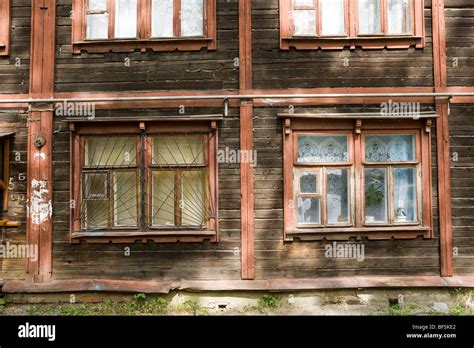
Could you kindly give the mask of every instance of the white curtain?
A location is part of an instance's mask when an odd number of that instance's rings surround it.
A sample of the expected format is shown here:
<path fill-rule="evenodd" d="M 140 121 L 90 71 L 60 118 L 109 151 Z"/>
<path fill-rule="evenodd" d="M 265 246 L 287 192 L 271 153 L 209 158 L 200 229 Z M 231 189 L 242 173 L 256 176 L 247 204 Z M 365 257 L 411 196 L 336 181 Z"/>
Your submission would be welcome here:
<path fill-rule="evenodd" d="M 344 0 L 321 0 L 322 26 L 322 36 L 339 35 L 343 35 L 345 32 L 345 15 Z"/>
<path fill-rule="evenodd" d="M 116 0 L 115 15 L 115 38 L 137 38 L 137 0 Z"/>
<path fill-rule="evenodd" d="M 181 36 L 183 37 L 204 36 L 204 5 L 203 0 L 181 0 Z"/>
<path fill-rule="evenodd" d="M 152 0 L 152 37 L 174 37 L 173 22 L 174 17 L 173 8 L 173 0 Z"/>
<path fill-rule="evenodd" d="M 404 34 L 410 32 L 410 7 L 409 0 L 388 0 L 388 34 Z"/>
<path fill-rule="evenodd" d="M 86 38 L 91 40 L 104 39 L 108 39 L 108 21 L 109 17 L 107 12 L 106 14 L 107 9 L 106 0 L 90 0 L 86 18 Z"/>
<path fill-rule="evenodd" d="M 359 34 L 376 34 L 381 32 L 381 25 L 380 21 L 381 5 L 380 0 L 359 0 Z"/>

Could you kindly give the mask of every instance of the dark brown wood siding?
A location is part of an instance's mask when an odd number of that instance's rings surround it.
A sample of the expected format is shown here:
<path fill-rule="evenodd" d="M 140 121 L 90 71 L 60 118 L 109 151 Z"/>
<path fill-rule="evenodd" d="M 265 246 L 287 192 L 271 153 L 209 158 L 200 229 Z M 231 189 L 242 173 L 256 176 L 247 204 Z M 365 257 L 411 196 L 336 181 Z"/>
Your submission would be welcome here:
<path fill-rule="evenodd" d="M 473 109 L 472 105 L 451 105 L 450 110 L 450 137 L 452 157 L 451 166 L 452 198 L 453 228 L 453 247 L 456 248 L 453 255 L 454 271 L 455 274 L 470 274 L 474 273 L 474 126 L 472 121 Z"/>
<path fill-rule="evenodd" d="M 27 0 L 15 0 L 11 2 L 10 49 L 10 55 L 6 57 L 0 57 L 0 94 L 13 94 L 28 93 L 29 87 L 29 62 L 30 40 L 31 16 L 31 2 Z"/>
<path fill-rule="evenodd" d="M 10 173 L 11 182 L 13 189 L 9 193 L 9 203 L 8 216 L 9 220 L 20 222 L 20 227 L 16 228 L 7 228 L 3 229 L 4 242 L 13 245 L 24 245 L 26 242 L 26 203 L 28 198 L 26 194 L 27 187 L 26 174 L 27 144 L 27 114 L 24 112 L 2 111 L 0 114 L 0 129 L 4 131 L 12 131 L 16 133 L 10 137 L 10 151 L 9 155 L 10 163 Z M 26 259 L 22 258 L 0 258 L 0 279 L 25 279 L 26 263 Z"/>
<path fill-rule="evenodd" d="M 238 163 L 219 163 L 219 195 L 220 243 L 168 243 L 158 244 L 151 242 L 147 243 L 123 244 L 69 244 L 69 133 L 62 119 L 56 116 L 55 123 L 55 130 L 63 129 L 55 134 L 54 155 L 54 183 L 53 218 L 54 222 L 53 243 L 53 279 L 90 278 L 167 280 L 172 279 L 240 279 L 240 184 Z M 238 109 L 231 109 L 229 116 L 219 123 L 219 149 L 229 148 L 239 150 L 239 130 Z M 136 115 L 137 119 L 152 115 L 170 115 L 170 110 L 118 110 L 113 112 L 105 111 L 98 111 L 97 117 L 106 116 L 120 117 L 126 115 Z M 222 110 L 189 108 L 187 112 L 195 114 L 217 113 Z M 126 257 L 124 253 L 125 247 L 130 247 L 131 255 Z"/>
<path fill-rule="evenodd" d="M 254 58 L 253 63 L 254 87 L 259 89 L 296 88 L 341 87 L 422 87 L 433 86 L 433 59 L 431 29 L 431 10 L 426 6 L 425 13 L 426 47 L 422 49 L 378 50 L 351 50 L 347 49 L 332 51 L 307 51 L 297 50 L 281 51 L 279 47 L 279 0 L 258 0 L 252 2 L 253 52 Z M 349 66 L 343 66 L 346 58 Z"/>
<path fill-rule="evenodd" d="M 164 90 L 203 90 L 234 89 L 238 88 L 238 67 L 234 66 L 234 59 L 238 57 L 238 8 L 236 1 L 217 0 L 217 51 L 183 52 L 149 52 L 94 54 L 83 53 L 79 55 L 72 55 L 71 17 L 72 0 L 58 0 L 57 11 L 56 75 L 55 88 L 57 92 L 131 91 Z M 125 64 L 129 60 L 129 67 Z"/>
<path fill-rule="evenodd" d="M 446 38 L 447 54 L 448 86 L 474 86 L 474 3 L 469 0 L 446 0 L 445 8 L 446 22 Z"/>
<path fill-rule="evenodd" d="M 411 240 L 362 241 L 365 249 L 365 259 L 362 263 L 354 259 L 326 258 L 324 254 L 326 242 L 283 242 L 283 179 L 282 130 L 281 119 L 277 119 L 277 114 L 287 112 L 289 109 L 277 108 L 257 108 L 255 112 L 255 148 L 258 152 L 258 162 L 255 171 L 255 256 L 256 279 L 279 278 L 309 278 L 325 276 L 391 274 L 418 275 L 439 275 L 439 241 L 437 227 L 435 231 L 435 238 L 428 240 L 419 239 Z M 367 107 L 343 106 L 323 109 L 305 108 L 296 108 L 295 112 L 346 112 L 376 112 L 380 106 L 365 106 Z M 434 191 L 433 203 L 436 208 L 437 197 Z M 434 137 L 432 143 L 437 143 Z M 435 207 L 434 214 L 438 215 Z M 433 187 L 437 186 L 435 180 Z"/>

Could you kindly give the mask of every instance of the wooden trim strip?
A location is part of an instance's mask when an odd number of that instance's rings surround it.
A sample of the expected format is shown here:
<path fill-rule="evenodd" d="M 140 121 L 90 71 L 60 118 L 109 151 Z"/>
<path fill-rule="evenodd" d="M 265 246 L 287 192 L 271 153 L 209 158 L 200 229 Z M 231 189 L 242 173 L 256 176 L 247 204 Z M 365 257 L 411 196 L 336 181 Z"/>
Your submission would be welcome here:
<path fill-rule="evenodd" d="M 159 281 L 121 280 L 99 279 L 55 280 L 50 283 L 42 284 L 34 284 L 19 280 L 8 280 L 3 284 L 2 293 L 45 293 L 78 292 L 93 292 L 100 291 L 107 292 L 168 293 L 172 291 L 286 291 L 300 291 L 334 289 L 383 288 L 455 288 L 459 287 L 474 288 L 474 276 L 456 276 L 447 278 L 438 276 L 390 276 L 379 275 L 375 276 L 321 277 L 314 279 L 279 279 L 257 280 L 195 280 Z"/>

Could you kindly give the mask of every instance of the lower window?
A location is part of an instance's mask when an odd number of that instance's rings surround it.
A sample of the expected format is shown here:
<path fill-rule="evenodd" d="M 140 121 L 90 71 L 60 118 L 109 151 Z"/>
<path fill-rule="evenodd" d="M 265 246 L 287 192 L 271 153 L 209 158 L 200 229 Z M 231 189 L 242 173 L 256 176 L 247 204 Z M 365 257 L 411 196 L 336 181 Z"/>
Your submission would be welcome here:
<path fill-rule="evenodd" d="M 97 135 L 88 127 L 78 128 L 78 134 L 74 134 L 75 142 L 73 158 L 77 158 L 74 164 L 73 190 L 74 198 L 72 237 L 90 237 L 161 236 L 210 236 L 216 239 L 216 162 L 215 147 L 216 135 L 214 131 L 202 131 L 187 133 L 170 132 L 157 126 L 151 131 L 128 135 L 125 127 L 118 135 L 102 136 Z"/>
<path fill-rule="evenodd" d="M 431 203 L 430 148 L 429 127 L 423 127 L 423 121 L 391 121 L 378 122 L 364 121 L 365 127 L 357 128 L 353 122 L 326 121 L 324 125 L 313 119 L 314 131 L 308 125 L 308 121 L 292 119 L 287 124 L 291 124 L 291 130 L 285 130 L 285 233 L 287 237 L 337 233 L 358 234 L 376 234 L 380 237 L 415 236 L 420 234 L 426 237 L 431 236 Z M 318 131 L 318 124 L 324 131 Z"/>

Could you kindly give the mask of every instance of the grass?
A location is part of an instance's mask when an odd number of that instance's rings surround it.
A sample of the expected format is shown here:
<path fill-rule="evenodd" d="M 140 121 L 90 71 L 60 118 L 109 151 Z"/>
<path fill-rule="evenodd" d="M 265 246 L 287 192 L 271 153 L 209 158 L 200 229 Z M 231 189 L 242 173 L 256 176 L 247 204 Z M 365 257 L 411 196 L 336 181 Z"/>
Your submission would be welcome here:
<path fill-rule="evenodd" d="M 413 315 L 412 311 L 418 308 L 418 305 L 413 303 L 414 304 L 409 304 L 401 306 L 400 304 L 396 304 L 389 306 L 388 313 L 391 316 L 408 316 Z"/>
<path fill-rule="evenodd" d="M 280 296 L 279 296 L 268 294 L 262 296 L 259 300 L 257 308 L 260 313 L 267 313 L 268 310 L 275 309 L 281 306 L 282 304 L 282 300 Z"/>
<path fill-rule="evenodd" d="M 5 305 L 5 300 L 4 298 L 0 298 L 0 314 L 4 311 Z"/>

